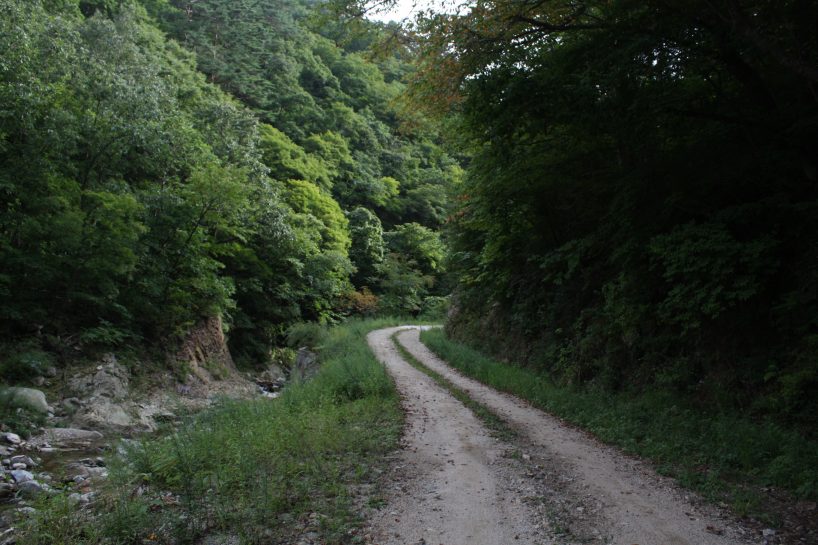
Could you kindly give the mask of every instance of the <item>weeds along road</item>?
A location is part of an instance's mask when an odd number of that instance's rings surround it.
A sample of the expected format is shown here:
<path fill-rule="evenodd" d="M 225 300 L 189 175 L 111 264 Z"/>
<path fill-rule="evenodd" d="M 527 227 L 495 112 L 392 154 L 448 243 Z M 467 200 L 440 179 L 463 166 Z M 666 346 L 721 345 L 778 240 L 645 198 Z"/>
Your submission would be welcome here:
<path fill-rule="evenodd" d="M 601 444 L 581 432 L 507 394 L 500 393 L 451 369 L 420 342 L 417 327 L 379 329 L 368 334 L 369 346 L 391 374 L 402 397 L 407 420 L 401 455 L 393 470 L 386 504 L 372 520 L 369 536 L 371 544 L 490 545 L 565 543 L 611 543 L 617 545 L 717 545 L 759 543 L 752 531 L 741 526 L 726 513 L 709 506 L 641 462 Z M 495 434 L 443 386 L 408 363 L 392 342 L 393 333 L 396 339 L 416 360 L 501 418 L 513 433 Z"/>

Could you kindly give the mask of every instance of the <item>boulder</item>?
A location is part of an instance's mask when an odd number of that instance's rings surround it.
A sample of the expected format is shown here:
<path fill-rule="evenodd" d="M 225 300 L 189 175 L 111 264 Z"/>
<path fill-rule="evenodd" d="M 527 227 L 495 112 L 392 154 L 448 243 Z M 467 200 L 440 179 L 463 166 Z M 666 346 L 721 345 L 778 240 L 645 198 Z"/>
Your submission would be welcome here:
<path fill-rule="evenodd" d="M 75 397 L 65 398 L 61 403 L 61 407 L 67 414 L 72 415 L 80 409 L 82 405 L 81 401 Z"/>
<path fill-rule="evenodd" d="M 19 455 L 17 456 L 12 456 L 10 461 L 12 465 L 17 464 L 23 464 L 29 467 L 35 467 L 38 463 L 32 460 L 30 456 L 25 456 Z"/>
<path fill-rule="evenodd" d="M 123 400 L 128 396 L 129 388 L 129 371 L 119 363 L 113 354 L 106 354 L 101 363 L 93 371 L 79 374 L 69 379 L 68 386 L 82 398 L 108 398 L 114 400 Z"/>
<path fill-rule="evenodd" d="M 41 494 L 46 491 L 43 485 L 38 482 L 34 480 L 30 480 L 18 484 L 18 494 L 22 497 L 28 499 L 33 499 Z"/>
<path fill-rule="evenodd" d="M 10 458 L 10 462 L 13 464 L 22 463 L 29 467 L 34 467 L 38 465 L 31 457 L 23 455 L 17 455 Z"/>
<path fill-rule="evenodd" d="M 76 476 L 80 476 L 86 478 L 90 476 L 90 472 L 88 471 L 88 467 L 81 463 L 77 462 L 71 462 L 65 466 L 65 470 L 68 475 Z"/>
<path fill-rule="evenodd" d="M 108 476 L 108 472 L 106 468 L 102 467 L 90 467 L 86 468 L 90 478 L 95 479 L 106 479 Z"/>
<path fill-rule="evenodd" d="M 13 470 L 9 472 L 13 479 L 15 483 L 19 484 L 25 482 L 34 480 L 34 476 L 31 472 L 24 470 Z"/>
<path fill-rule="evenodd" d="M 101 397 L 96 397 L 89 400 L 84 407 L 73 415 L 72 421 L 74 425 L 91 428 L 119 431 L 124 431 L 135 427 L 135 420 L 125 409 L 122 404 L 118 404 L 107 398 Z"/>
<path fill-rule="evenodd" d="M 0 393 L 0 402 L 7 404 L 12 407 L 27 409 L 37 413 L 48 414 L 49 407 L 45 395 L 42 391 L 32 388 L 10 387 Z"/>
<path fill-rule="evenodd" d="M 31 440 L 32 446 L 43 446 L 48 445 L 52 447 L 63 448 L 86 448 L 101 440 L 103 436 L 100 432 L 71 428 L 49 428 L 41 435 Z"/>
<path fill-rule="evenodd" d="M 258 375 L 255 379 L 256 384 L 266 391 L 271 392 L 278 390 L 286 383 L 286 378 L 282 369 L 278 365 L 273 364 L 266 370 Z"/>
<path fill-rule="evenodd" d="M 73 493 L 68 496 L 69 503 L 76 504 L 85 505 L 89 503 L 93 500 L 94 496 L 94 492 L 90 492 L 83 494 L 77 493 Z"/>
<path fill-rule="evenodd" d="M 318 369 L 318 363 L 317 354 L 304 347 L 298 349 L 294 366 L 292 372 L 292 377 L 298 380 L 305 380 L 314 376 Z"/>

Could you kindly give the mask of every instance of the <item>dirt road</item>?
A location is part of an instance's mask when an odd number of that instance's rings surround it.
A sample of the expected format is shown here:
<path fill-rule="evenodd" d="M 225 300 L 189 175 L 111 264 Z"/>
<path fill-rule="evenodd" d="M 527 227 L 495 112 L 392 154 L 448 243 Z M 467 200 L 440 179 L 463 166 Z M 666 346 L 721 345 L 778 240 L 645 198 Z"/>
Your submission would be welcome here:
<path fill-rule="evenodd" d="M 451 369 L 421 344 L 417 328 L 391 328 L 371 332 L 367 339 L 373 351 L 394 378 L 407 412 L 407 425 L 401 457 L 394 469 L 393 486 L 386 504 L 372 521 L 371 542 L 376 544 L 493 545 L 549 543 L 611 543 L 617 545 L 722 545 L 763 543 L 762 537 L 736 523 L 726 514 L 707 506 L 666 478 L 662 478 L 643 463 L 606 446 L 517 399 L 472 380 Z M 396 350 L 389 337 L 403 329 L 396 338 L 418 360 L 502 418 L 519 436 L 507 442 L 494 437 L 474 414 L 425 374 L 410 366 Z"/>

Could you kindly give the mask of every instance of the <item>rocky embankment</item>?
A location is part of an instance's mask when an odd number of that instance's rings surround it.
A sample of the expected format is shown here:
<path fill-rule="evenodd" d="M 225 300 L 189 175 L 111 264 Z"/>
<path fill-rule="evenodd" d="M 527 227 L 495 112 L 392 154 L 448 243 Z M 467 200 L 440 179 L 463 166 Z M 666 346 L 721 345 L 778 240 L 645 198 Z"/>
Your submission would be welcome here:
<path fill-rule="evenodd" d="M 177 357 L 187 372 L 183 378 L 167 370 L 136 374 L 114 354 L 107 354 L 94 365 L 61 373 L 51 368 L 31 382 L 39 388 L 7 388 L 0 394 L 1 400 L 14 410 L 37 414 L 44 423 L 27 438 L 19 431 L 5 425 L 0 435 L 0 545 L 10 545 L 15 542 L 15 525 L 34 512 L 37 499 L 42 495 L 65 494 L 70 502 L 81 508 L 92 505 L 102 484 L 108 476 L 105 458 L 124 440 L 155 432 L 163 426 L 172 427 L 183 417 L 206 408 L 220 398 L 276 397 L 290 378 L 275 364 L 261 373 L 251 375 L 238 372 L 226 347 L 219 324 L 205 324 L 184 343 Z M 290 374 L 297 379 L 309 373 L 316 359 L 309 351 L 301 350 Z"/>

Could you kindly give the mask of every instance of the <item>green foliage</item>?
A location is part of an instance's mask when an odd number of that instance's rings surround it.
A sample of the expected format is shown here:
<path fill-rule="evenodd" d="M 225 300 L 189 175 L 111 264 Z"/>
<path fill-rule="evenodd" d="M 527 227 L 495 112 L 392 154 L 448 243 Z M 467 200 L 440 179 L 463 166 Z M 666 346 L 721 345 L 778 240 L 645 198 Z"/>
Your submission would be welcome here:
<path fill-rule="evenodd" d="M 41 504 L 31 517 L 26 520 L 26 526 L 37 530 L 30 532 L 24 532 L 16 541 L 22 545 L 90 545 L 101 542 L 101 536 L 98 529 L 87 521 L 83 515 L 69 499 L 66 495 L 61 494 Z"/>
<path fill-rule="evenodd" d="M 29 382 L 39 376 L 44 376 L 47 369 L 56 363 L 53 354 L 44 351 L 38 343 L 27 342 L 12 346 L 4 346 L 6 354 L 0 361 L 0 378 L 7 383 Z"/>
<path fill-rule="evenodd" d="M 377 279 L 379 268 L 384 259 L 385 249 L 383 229 L 380 221 L 376 215 L 366 208 L 358 207 L 347 213 L 351 238 L 350 259 L 356 268 L 356 272 L 353 276 L 352 281 L 358 287 L 374 285 Z"/>
<path fill-rule="evenodd" d="M 445 294 L 446 285 L 439 280 L 444 272 L 443 262 L 446 250 L 437 232 L 415 223 L 409 223 L 396 226 L 395 230 L 384 233 L 388 253 L 379 269 L 380 277 L 379 285 L 381 296 L 379 305 L 383 312 L 388 313 L 417 316 L 422 313 L 434 315 L 436 306 L 440 312 L 440 296 Z"/>
<path fill-rule="evenodd" d="M 301 180 L 291 180 L 287 182 L 284 195 L 287 202 L 297 214 L 306 215 L 320 223 L 318 229 L 321 237 L 319 244 L 320 250 L 333 251 L 346 255 L 351 244 L 348 228 L 348 221 L 338 203 L 329 194 L 322 192 L 318 186 L 309 182 Z"/>
<path fill-rule="evenodd" d="M 818 315 L 815 239 L 818 105 L 810 92 L 816 81 L 818 35 L 811 23 L 818 15 L 815 6 L 759 0 L 728 7 L 724 2 L 693 2 L 681 11 L 658 3 L 561 1 L 479 3 L 461 18 L 431 18 L 420 23 L 428 38 L 413 92 L 418 106 L 451 112 L 451 133 L 472 156 L 447 238 L 452 250 L 451 268 L 460 286 L 450 330 L 456 335 L 546 370 L 560 383 L 590 382 L 615 389 L 650 389 L 658 383 L 713 407 L 746 407 L 759 418 L 774 415 L 814 436 L 818 420 L 803 409 L 814 406 L 805 390 L 813 374 L 808 338 L 815 334 Z"/>
<path fill-rule="evenodd" d="M 317 10 L 307 1 L 228 2 L 224 0 L 200 0 L 194 7 L 180 0 L 171 1 L 176 10 L 154 10 L 162 27 L 196 53 L 200 70 L 255 111 L 267 125 L 262 127 L 263 158 L 277 180 L 299 179 L 311 182 L 333 194 L 346 210 L 359 205 L 375 210 L 387 225 L 416 221 L 431 227 L 439 227 L 445 218 L 449 188 L 460 178 L 458 163 L 442 151 L 433 131 L 401 131 L 402 115 L 395 100 L 405 87 L 398 76 L 410 73 L 412 52 L 403 46 L 378 65 L 361 48 L 374 43 L 389 30 L 373 23 L 359 27 L 360 35 L 352 38 L 335 20 L 313 25 Z"/>
<path fill-rule="evenodd" d="M 699 328 L 703 320 L 714 319 L 727 310 L 758 295 L 766 278 L 775 272 L 776 264 L 769 256 L 775 249 L 776 242 L 769 236 L 743 243 L 734 239 L 724 226 L 687 224 L 674 229 L 670 234 L 657 236 L 651 241 L 650 252 L 661 267 L 662 275 L 670 288 L 661 306 L 661 312 L 666 320 L 678 322 L 683 328 Z"/>
<path fill-rule="evenodd" d="M 396 226 L 394 230 L 385 233 L 385 239 L 390 253 L 411 264 L 424 274 L 432 274 L 442 270 L 446 251 L 438 233 L 417 223 L 409 223 Z"/>
<path fill-rule="evenodd" d="M 262 154 L 262 160 L 270 170 L 270 176 L 277 180 L 286 180 L 295 179 L 308 181 L 327 191 L 331 190 L 333 184 L 332 165 L 326 163 L 322 155 L 309 154 L 280 131 L 269 125 L 263 124 L 260 128 L 260 136 L 259 147 Z M 319 142 L 321 137 L 317 135 Z"/>
<path fill-rule="evenodd" d="M 230 328 L 229 345 L 241 366 L 264 366 L 289 325 L 305 320 L 332 322 L 344 315 L 353 280 L 378 290 L 383 255 L 380 225 L 414 220 L 438 228 L 457 164 L 440 149 L 434 130 L 400 131 L 401 119 L 394 101 L 404 86 L 395 75 L 409 72 L 407 48 L 392 54 L 384 69 L 362 50 L 384 31 L 379 25 L 367 25 L 357 47 L 346 49 L 311 26 L 317 6 L 309 2 L 203 0 L 194 4 L 173 0 L 0 0 L 0 103 L 0 261 L 0 312 L 4 317 L 0 333 L 14 339 L 48 335 L 87 350 L 138 342 L 169 346 L 201 319 L 220 314 Z M 358 222 L 353 245 L 347 213 Z"/>
<path fill-rule="evenodd" d="M 287 343 L 290 348 L 297 349 L 302 347 L 306 347 L 314 350 L 322 347 L 327 338 L 328 332 L 327 327 L 319 324 L 302 322 L 294 324 L 288 328 L 286 333 Z"/>

